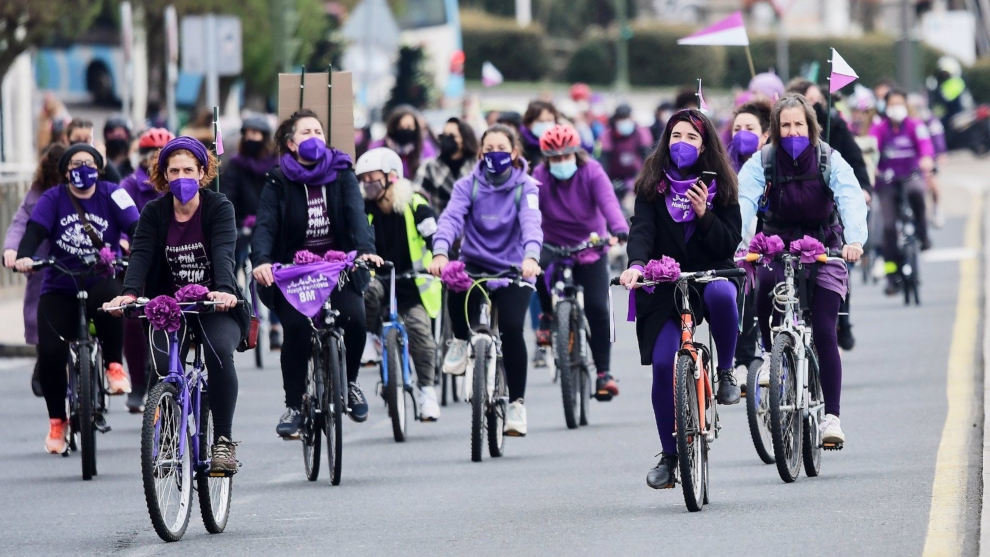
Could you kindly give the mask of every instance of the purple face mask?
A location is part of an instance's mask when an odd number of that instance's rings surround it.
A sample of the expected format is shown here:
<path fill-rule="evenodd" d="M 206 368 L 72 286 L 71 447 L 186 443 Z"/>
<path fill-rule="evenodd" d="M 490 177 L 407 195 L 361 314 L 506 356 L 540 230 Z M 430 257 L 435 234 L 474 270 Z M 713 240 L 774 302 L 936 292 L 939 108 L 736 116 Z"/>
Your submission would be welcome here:
<path fill-rule="evenodd" d="M 90 188 L 98 182 L 98 169 L 88 166 L 81 166 L 69 171 L 71 184 L 78 189 L 83 190 Z"/>
<path fill-rule="evenodd" d="M 670 144 L 670 154 L 675 166 L 679 169 L 689 168 L 697 162 L 699 154 L 698 149 L 693 145 L 684 141 Z"/>
<path fill-rule="evenodd" d="M 759 136 L 754 133 L 747 130 L 740 130 L 731 138 L 731 145 L 735 153 L 741 156 L 747 157 L 756 152 L 759 144 Z"/>
<path fill-rule="evenodd" d="M 805 136 L 790 136 L 781 138 L 781 147 L 789 154 L 791 158 L 796 160 L 810 145 L 810 139 Z"/>
<path fill-rule="evenodd" d="M 170 191 L 177 200 L 183 205 L 189 202 L 197 193 L 199 189 L 199 182 L 191 178 L 179 178 L 169 182 Z"/>
<path fill-rule="evenodd" d="M 326 150 L 326 143 L 317 137 L 310 137 L 299 144 L 298 149 L 299 158 L 308 161 L 319 161 L 325 156 Z"/>
<path fill-rule="evenodd" d="M 509 169 L 512 164 L 511 153 L 505 152 L 492 151 L 484 154 L 483 159 L 486 172 L 493 176 L 497 176 Z"/>

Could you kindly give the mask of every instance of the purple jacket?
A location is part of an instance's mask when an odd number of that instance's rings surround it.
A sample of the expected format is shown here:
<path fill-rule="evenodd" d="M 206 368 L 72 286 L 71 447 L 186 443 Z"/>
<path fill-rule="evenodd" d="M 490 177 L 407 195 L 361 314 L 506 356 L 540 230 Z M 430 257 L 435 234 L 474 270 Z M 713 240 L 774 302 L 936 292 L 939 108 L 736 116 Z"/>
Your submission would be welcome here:
<path fill-rule="evenodd" d="M 423 143 L 419 161 L 410 161 L 410 155 L 404 155 L 400 153 L 394 144 L 386 138 L 380 139 L 369 144 L 368 150 L 381 147 L 386 147 L 394 151 L 399 154 L 403 164 L 404 177 L 410 180 L 414 179 L 420 166 L 427 161 L 438 157 L 438 152 L 430 137 L 424 134 Z"/>
<path fill-rule="evenodd" d="M 564 182 L 552 177 L 545 162 L 534 169 L 533 178 L 540 183 L 539 192 L 539 204 L 542 215 L 543 238 L 545 243 L 563 247 L 574 246 L 586 240 L 592 232 L 604 237 L 607 232 L 628 234 L 629 227 L 623 216 L 610 179 L 598 162 L 589 159 L 585 164 L 579 166 L 576 174 L 569 180 Z"/>
<path fill-rule="evenodd" d="M 23 312 L 25 343 L 35 346 L 38 342 L 37 313 L 38 301 L 41 294 L 41 289 L 44 278 L 44 273 L 32 273 L 27 276 L 27 282 L 24 295 Z M 4 252 L 9 249 L 16 251 L 24 235 L 27 223 L 34 208 L 43 193 L 32 187 L 27 192 L 12 220 L 6 232 L 3 247 Z M 49 252 L 49 246 L 46 240 L 37 250 L 36 255 L 41 258 L 47 257 Z"/>
<path fill-rule="evenodd" d="M 877 138 L 880 157 L 877 174 L 878 184 L 890 181 L 895 178 L 904 178 L 918 170 L 920 157 L 934 157 L 934 148 L 927 127 L 919 120 L 909 117 L 896 129 L 889 120 L 885 118 L 871 129 L 871 135 Z"/>
<path fill-rule="evenodd" d="M 120 182 L 120 186 L 128 193 L 133 200 L 139 213 L 143 210 L 144 206 L 149 202 L 164 195 L 156 191 L 150 182 L 146 170 L 139 166 L 133 173 L 125 178 Z"/>
<path fill-rule="evenodd" d="M 450 247 L 463 234 L 460 255 L 461 260 L 491 272 L 500 272 L 521 264 L 525 257 L 539 260 L 543 241 L 539 203 L 540 194 L 536 181 L 527 175 L 526 169 L 513 168 L 510 179 L 500 186 L 491 186 L 479 162 L 471 174 L 455 183 L 451 198 L 438 223 L 438 228 L 433 240 L 433 254 L 447 255 Z M 522 189 L 517 201 L 517 191 L 521 185 Z M 472 195 L 477 182 L 477 196 Z"/>

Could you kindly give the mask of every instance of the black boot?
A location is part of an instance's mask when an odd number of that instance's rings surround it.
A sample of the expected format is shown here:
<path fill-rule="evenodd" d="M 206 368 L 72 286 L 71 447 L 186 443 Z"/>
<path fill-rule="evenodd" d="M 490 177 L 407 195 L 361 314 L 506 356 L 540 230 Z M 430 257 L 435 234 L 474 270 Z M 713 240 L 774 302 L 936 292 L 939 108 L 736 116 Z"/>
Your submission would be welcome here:
<path fill-rule="evenodd" d="M 717 399 L 719 404 L 728 405 L 736 404 L 740 401 L 741 393 L 740 387 L 737 384 L 734 373 L 732 369 L 718 370 L 718 384 Z"/>
<path fill-rule="evenodd" d="M 661 457 L 657 465 L 648 472 L 647 479 L 647 485 L 654 489 L 662 489 L 673 488 L 676 482 L 677 455 L 673 454 L 661 453 Z"/>
<path fill-rule="evenodd" d="M 43 397 L 44 393 L 43 392 L 41 383 L 40 378 L 39 368 L 39 364 L 36 360 L 32 374 L 31 381 L 31 387 L 33 394 L 37 397 Z"/>
<path fill-rule="evenodd" d="M 851 325 L 848 318 L 840 317 L 837 330 L 838 345 L 845 351 L 851 351 L 855 345 L 855 339 L 851 331 Z"/>

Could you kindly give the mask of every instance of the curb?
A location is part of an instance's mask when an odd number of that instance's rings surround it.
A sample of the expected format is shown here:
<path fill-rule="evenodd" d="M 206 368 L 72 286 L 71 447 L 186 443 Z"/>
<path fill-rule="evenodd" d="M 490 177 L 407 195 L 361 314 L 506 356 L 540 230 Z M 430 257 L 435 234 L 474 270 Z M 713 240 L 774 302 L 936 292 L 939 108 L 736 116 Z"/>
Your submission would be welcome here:
<path fill-rule="evenodd" d="M 36 357 L 37 353 L 34 346 L 23 344 L 0 344 L 0 358 L 32 357 Z"/>
<path fill-rule="evenodd" d="M 982 556 L 990 555 L 990 508 L 988 508 L 987 487 L 990 483 L 990 411 L 990 381 L 988 381 L 988 371 L 990 371 L 990 207 L 987 203 L 990 199 L 990 192 L 984 194 L 983 235 L 982 274 L 984 286 L 983 291 L 983 335 L 981 356 L 983 375 L 983 451 L 981 481 L 981 505 L 980 532 L 978 542 L 978 554 Z"/>

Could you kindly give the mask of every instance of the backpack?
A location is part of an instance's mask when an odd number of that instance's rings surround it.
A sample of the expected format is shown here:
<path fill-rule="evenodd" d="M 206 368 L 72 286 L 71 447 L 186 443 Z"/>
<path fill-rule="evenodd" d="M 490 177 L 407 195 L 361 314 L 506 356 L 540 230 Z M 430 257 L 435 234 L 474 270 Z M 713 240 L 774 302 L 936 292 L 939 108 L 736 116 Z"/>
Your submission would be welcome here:
<path fill-rule="evenodd" d="M 768 143 L 761 150 L 761 162 L 763 167 L 765 183 L 764 191 L 759 200 L 757 214 L 757 231 L 761 231 L 764 223 L 769 213 L 769 195 L 774 183 L 778 181 L 776 162 L 776 145 Z M 815 146 L 818 163 L 818 175 L 820 183 L 834 203 L 834 194 L 829 186 L 829 181 L 831 173 L 831 157 L 832 149 L 826 142 L 820 141 Z M 786 182 L 798 178 L 803 178 L 807 176 L 786 176 L 781 181 Z M 837 212 L 837 207 L 833 207 L 833 217 Z"/>

